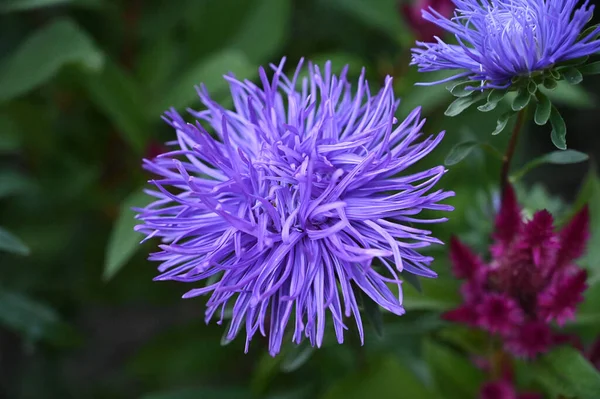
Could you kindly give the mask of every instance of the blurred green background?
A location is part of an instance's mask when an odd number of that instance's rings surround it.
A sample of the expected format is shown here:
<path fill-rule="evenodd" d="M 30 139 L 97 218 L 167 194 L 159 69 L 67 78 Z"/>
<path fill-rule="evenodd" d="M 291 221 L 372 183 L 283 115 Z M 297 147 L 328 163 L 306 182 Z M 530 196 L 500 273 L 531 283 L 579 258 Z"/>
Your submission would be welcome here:
<path fill-rule="evenodd" d="M 383 331 L 366 325 L 367 343 L 361 348 L 355 330 L 347 332 L 345 345 L 337 345 L 330 334 L 321 350 L 287 344 L 279 357 L 269 358 L 262 340 L 253 341 L 249 354 L 243 354 L 243 339 L 222 343 L 223 327 L 203 324 L 204 298 L 179 299 L 191 287 L 171 282 L 151 282 L 157 266 L 145 260 L 155 241 L 139 247 L 131 206 L 144 204 L 140 191 L 148 177 L 140 168 L 142 157 L 155 155 L 174 134 L 159 117 L 166 108 L 199 107 L 194 85 L 204 82 L 216 100 L 227 104 L 227 86 L 221 76 L 231 70 L 237 77 L 255 79 L 258 67 L 288 56 L 288 71 L 302 56 L 320 63 L 330 59 L 337 70 L 347 63 L 354 78 L 364 65 L 374 90 L 388 73 L 395 77 L 395 90 L 402 99 L 399 117 L 420 105 L 428 119 L 425 132 L 448 131 L 445 140 L 419 168 L 443 163 L 451 148 L 461 142 L 477 140 L 503 150 L 509 133 L 490 136 L 503 106 L 489 115 L 470 111 L 452 119 L 443 115 L 452 98 L 443 87 L 415 87 L 415 81 L 434 80 L 435 76 L 420 75 L 408 64 L 415 37 L 395 0 L 1 0 L 0 5 L 0 398 L 129 398 L 162 399 L 195 398 L 225 399 L 244 398 L 294 399 L 313 398 L 473 398 L 485 375 L 471 364 L 468 354 L 483 350 L 482 336 L 442 322 L 438 314 L 459 304 L 458 282 L 451 277 L 445 247 L 428 249 L 436 258 L 433 268 L 441 274 L 439 280 L 421 281 L 422 294 L 412 284 L 405 287 L 407 315 L 400 318 L 383 314 Z M 589 78 L 580 86 L 562 86 L 552 95 L 569 125 L 568 145 L 589 154 L 593 161 L 576 165 L 542 165 L 520 181 L 520 196 L 528 210 L 547 207 L 560 215 L 569 215 L 582 182 L 600 152 L 598 98 L 600 78 Z M 450 202 L 456 207 L 449 222 L 435 227 L 435 234 L 445 241 L 453 233 L 483 252 L 488 244 L 500 163 L 489 146 L 466 146 L 472 150 L 463 162 L 450 168 L 441 185 L 458 193 Z M 521 141 L 514 169 L 536 156 L 553 150 L 548 127 L 529 126 Z M 589 341 L 600 333 L 600 312 L 593 301 L 600 298 L 596 274 L 575 328 Z M 592 246 L 599 247 L 600 182 L 591 173 L 579 201 L 593 201 L 594 233 Z M 599 269 L 592 255 L 585 263 L 594 271 Z"/>

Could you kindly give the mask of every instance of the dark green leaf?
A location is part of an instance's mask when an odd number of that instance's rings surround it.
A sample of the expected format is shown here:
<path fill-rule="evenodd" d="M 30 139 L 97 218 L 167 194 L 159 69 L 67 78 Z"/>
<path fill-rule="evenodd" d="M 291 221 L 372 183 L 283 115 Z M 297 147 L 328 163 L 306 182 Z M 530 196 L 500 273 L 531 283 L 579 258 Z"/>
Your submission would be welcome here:
<path fill-rule="evenodd" d="M 369 321 L 373 327 L 375 332 L 378 337 L 383 337 L 384 332 L 383 325 L 383 321 L 380 306 L 369 297 L 361 291 L 360 293 L 361 302 L 363 306 L 363 310 Z"/>
<path fill-rule="evenodd" d="M 600 74 L 600 61 L 595 61 L 597 62 L 590 63 L 583 66 L 579 68 L 579 71 L 584 75 L 591 75 Z"/>
<path fill-rule="evenodd" d="M 547 391 L 555 397 L 561 395 L 569 397 L 576 397 L 579 399 L 597 399 L 600 392 L 600 374 L 593 365 L 589 363 L 577 349 L 569 347 L 561 347 L 543 356 L 534 364 L 536 380 L 547 389 Z"/>
<path fill-rule="evenodd" d="M 161 113 L 165 110 L 171 107 L 182 109 L 196 101 L 197 97 L 197 93 L 193 86 L 204 83 L 212 98 L 217 101 L 227 92 L 228 83 L 222 76 L 232 71 L 238 79 L 254 78 L 258 73 L 258 69 L 254 64 L 250 62 L 242 52 L 233 50 L 224 50 L 208 58 L 202 60 L 197 64 L 192 66 L 188 71 L 183 73 L 181 78 L 175 82 L 170 90 L 160 100 L 155 111 Z"/>
<path fill-rule="evenodd" d="M 0 173 L 0 199 L 14 195 L 17 195 L 30 189 L 34 186 L 32 182 L 27 178 L 19 173 L 6 171 L 8 172 Z"/>
<path fill-rule="evenodd" d="M 408 27 L 402 21 L 397 10 L 397 5 L 395 0 L 380 0 L 375 2 L 368 0 L 323 0 L 323 3 L 332 5 L 339 8 L 344 11 L 353 15 L 367 26 L 386 34 L 391 38 L 396 39 L 406 31 Z"/>
<path fill-rule="evenodd" d="M 17 11 L 24 11 L 47 7 L 63 5 L 76 5 L 96 7 L 101 5 L 103 0 L 3 0 L 3 4 L 0 5 L 0 13 L 5 13 Z"/>
<path fill-rule="evenodd" d="M 456 97 L 467 97 L 476 93 L 475 91 L 471 90 L 465 90 L 465 87 L 470 86 L 471 86 L 475 83 L 473 81 L 467 80 L 468 81 L 460 82 L 456 83 L 448 86 L 448 91 L 449 89 L 450 93 Z"/>
<path fill-rule="evenodd" d="M 600 27 L 600 24 L 596 24 L 588 27 L 579 35 L 578 40 L 579 41 L 586 38 L 586 37 L 590 35 L 596 30 Z M 593 40 L 597 38 L 598 38 L 599 34 L 597 34 L 587 39 L 589 40 Z M 584 62 L 590 57 L 581 57 L 584 58 L 583 62 Z"/>
<path fill-rule="evenodd" d="M 145 113 L 148 103 L 143 94 L 132 78 L 118 66 L 112 63 L 107 63 L 103 71 L 98 74 L 86 74 L 82 76 L 82 83 L 85 87 L 91 99 L 102 112 L 107 116 L 129 144 L 139 153 L 143 151 L 148 140 L 149 132 L 148 124 Z M 152 114 L 152 118 L 157 117 Z"/>
<path fill-rule="evenodd" d="M 68 343 L 68 341 L 76 337 L 75 332 L 68 326 L 61 321 L 54 310 L 19 293 L 9 291 L 4 288 L 0 287 L 0 323 L 6 327 L 20 334 L 24 335 L 25 339 L 33 343 L 42 340 L 57 344 Z"/>
<path fill-rule="evenodd" d="M 213 387 L 191 388 L 146 394 L 140 399 L 247 399 L 251 397 L 250 392 L 243 388 L 237 388 L 229 386 L 225 386 L 223 387 Z"/>
<path fill-rule="evenodd" d="M 582 73 L 576 68 L 572 67 L 562 70 L 562 74 L 566 81 L 570 84 L 580 84 L 583 79 Z"/>
<path fill-rule="evenodd" d="M 545 78 L 543 82 L 544 87 L 549 90 L 555 90 L 558 84 L 556 80 L 551 78 Z"/>
<path fill-rule="evenodd" d="M 513 175 L 512 180 L 518 180 L 531 170 L 543 164 L 557 164 L 562 165 L 579 163 L 587 160 L 590 158 L 587 154 L 574 150 L 565 150 L 561 151 L 556 151 L 546 154 L 527 163 L 523 168 Z"/>
<path fill-rule="evenodd" d="M 500 101 L 505 97 L 507 91 L 492 89 L 489 93 L 487 99 L 487 103 L 478 107 L 478 110 L 484 112 L 488 112 L 495 109 Z"/>
<path fill-rule="evenodd" d="M 432 368 L 437 387 L 446 394 L 443 396 L 448 399 L 454 399 L 475 398 L 485 377 L 483 371 L 479 370 L 471 361 L 457 352 L 445 346 L 439 344 L 431 340 L 427 340 L 424 347 L 425 357 L 428 363 Z"/>
<path fill-rule="evenodd" d="M 18 238 L 6 230 L 0 227 L 0 251 L 12 253 L 20 255 L 29 255 L 30 249 Z"/>
<path fill-rule="evenodd" d="M 559 68 L 574 66 L 578 66 L 584 64 L 589 58 L 589 56 L 582 56 L 584 57 L 580 57 L 573 59 L 561 62 L 559 65 Z"/>
<path fill-rule="evenodd" d="M 293 372 L 297 370 L 305 364 L 310 358 L 314 352 L 315 349 L 306 340 L 299 345 L 294 346 L 290 351 L 286 353 L 281 364 L 281 370 L 284 372 L 289 373 Z"/>
<path fill-rule="evenodd" d="M 408 310 L 426 310 L 443 311 L 451 309 L 459 305 L 461 300 L 459 293 L 459 285 L 457 281 L 453 279 L 443 278 L 435 279 L 421 279 L 422 289 L 422 293 L 408 287 L 403 287 L 403 293 L 404 299 L 403 306 Z"/>
<path fill-rule="evenodd" d="M 551 91 L 545 90 L 545 94 L 549 97 L 552 103 L 557 104 L 563 104 L 574 107 L 581 108 L 593 108 L 596 102 L 596 98 L 586 91 L 583 85 L 571 85 L 564 81 L 560 81 L 556 87 L 556 89 Z"/>
<path fill-rule="evenodd" d="M 422 293 L 422 287 L 421 282 L 418 276 L 412 273 L 406 272 L 402 272 L 401 275 L 402 280 L 409 283 L 411 286 L 417 290 L 417 292 Z"/>
<path fill-rule="evenodd" d="M 468 108 L 472 105 L 482 100 L 486 96 L 482 93 L 478 94 L 467 97 L 462 97 L 458 98 L 450 104 L 446 111 L 445 110 L 445 115 L 453 117 L 458 115 Z"/>
<path fill-rule="evenodd" d="M 19 128 L 17 124 L 12 117 L 2 114 L 0 117 L 0 154 L 4 153 L 8 153 L 16 151 L 20 149 L 23 135 Z M 1 185 L 0 183 L 0 191 L 2 191 Z"/>
<path fill-rule="evenodd" d="M 516 97 L 514 99 L 511 106 L 513 110 L 514 111 L 518 111 L 522 110 L 528 105 L 531 98 L 531 94 L 529 92 L 526 88 L 521 88 L 518 92 Z"/>
<path fill-rule="evenodd" d="M 537 97 L 538 101 L 534 117 L 535 123 L 539 125 L 545 125 L 548 121 L 550 117 L 552 105 L 550 99 L 545 95 L 541 92 L 537 92 Z"/>
<path fill-rule="evenodd" d="M 106 249 L 106 253 L 103 278 L 107 280 L 113 277 L 126 263 L 136 251 L 143 236 L 141 234 L 134 231 L 134 226 L 139 222 L 134 218 L 135 212 L 130 208 L 135 207 L 143 207 L 150 203 L 153 198 L 142 192 L 136 192 L 131 195 L 121 204 L 119 216 L 114 225 Z"/>
<path fill-rule="evenodd" d="M 566 125 L 562 117 L 556 107 L 552 106 L 550 121 L 552 126 L 551 139 L 554 145 L 559 149 L 564 150 L 567 148 L 566 143 Z"/>
<path fill-rule="evenodd" d="M 103 66 L 103 54 L 98 51 L 86 33 L 79 28 L 73 21 L 66 19 L 60 19 L 36 31 L 23 42 L 14 53 L 10 55 L 0 66 L 0 102 L 6 101 L 24 94 L 44 83 L 55 75 L 63 65 L 75 63 L 83 65 L 89 69 L 97 71 Z"/>
<path fill-rule="evenodd" d="M 466 141 L 458 144 L 453 147 L 446 157 L 444 163 L 447 166 L 451 166 L 457 164 L 467 157 L 475 147 L 479 145 L 478 141 L 469 140 L 471 141 Z"/>
<path fill-rule="evenodd" d="M 506 127 L 510 118 L 514 115 L 514 111 L 508 111 L 500 116 L 497 121 L 497 125 L 495 130 L 492 133 L 492 135 L 496 135 L 502 132 Z"/>
<path fill-rule="evenodd" d="M 390 356 L 369 363 L 367 367 L 349 375 L 333 383 L 322 397 L 322 399 L 362 399 L 366 398 L 389 399 L 408 398 L 412 399 L 425 398 L 439 398 L 439 395 L 420 381 L 415 374 L 404 362 L 400 363 L 394 357 Z"/>
<path fill-rule="evenodd" d="M 262 63 L 266 60 L 270 59 L 279 49 L 284 44 L 290 30 L 291 6 L 291 0 L 258 0 L 252 8 L 249 16 L 239 29 L 237 35 L 234 39 L 231 46 L 232 49 L 241 50 L 250 61 L 257 63 Z"/>
<path fill-rule="evenodd" d="M 530 80 L 527 86 L 527 88 L 528 92 L 532 95 L 535 95 L 537 91 L 538 86 L 534 80 Z"/>

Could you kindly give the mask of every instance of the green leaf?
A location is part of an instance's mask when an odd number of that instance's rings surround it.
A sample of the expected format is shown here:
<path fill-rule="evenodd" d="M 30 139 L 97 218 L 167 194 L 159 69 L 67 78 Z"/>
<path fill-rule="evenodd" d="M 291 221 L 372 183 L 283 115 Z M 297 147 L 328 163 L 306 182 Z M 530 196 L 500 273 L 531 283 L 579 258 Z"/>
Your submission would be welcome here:
<path fill-rule="evenodd" d="M 65 64 L 79 64 L 91 70 L 97 71 L 102 68 L 104 59 L 103 54 L 97 49 L 87 34 L 83 31 L 72 21 L 68 19 L 60 19 L 37 30 L 22 43 L 14 53 L 5 58 L 0 66 L 0 102 L 7 101 L 26 93 L 41 85 L 53 77 Z"/>
<path fill-rule="evenodd" d="M 8 171 L 6 172 L 0 173 L 0 199 L 14 195 L 17 195 L 21 193 L 29 190 L 34 186 L 32 182 L 26 177 L 19 173 Z"/>
<path fill-rule="evenodd" d="M 261 63 L 275 55 L 285 42 L 289 32 L 291 24 L 291 13 L 292 9 L 291 0 L 258 0 L 257 4 L 254 4 L 248 17 L 239 29 L 237 35 L 234 39 L 231 45 L 232 49 L 242 51 L 252 63 Z"/>
<path fill-rule="evenodd" d="M 425 398 L 438 398 L 439 395 L 420 381 L 415 374 L 405 363 L 401 363 L 392 356 L 387 356 L 369 362 L 366 367 L 339 380 L 330 385 L 328 390 L 320 399 L 362 399 L 366 398 L 389 399 L 408 398 L 412 399 Z"/>
<path fill-rule="evenodd" d="M 129 144 L 140 154 L 145 148 L 150 130 L 145 114 L 147 105 L 147 101 L 134 80 L 127 73 L 114 63 L 109 62 L 101 73 L 94 74 L 90 73 L 82 75 L 81 83 L 86 89 L 90 98 L 98 108 L 102 112 L 107 116 Z"/>
<path fill-rule="evenodd" d="M 579 68 L 579 71 L 584 75 L 591 75 L 600 74 L 600 61 L 595 61 L 597 62 L 590 63 L 583 66 Z"/>
<path fill-rule="evenodd" d="M 451 103 L 445 112 L 445 115 L 450 117 L 457 116 L 472 105 L 482 100 L 486 96 L 482 93 L 478 94 L 467 97 L 460 97 Z"/>
<path fill-rule="evenodd" d="M 558 85 L 558 83 L 555 79 L 551 78 L 547 78 L 543 80 L 543 85 L 546 89 L 551 90 L 551 91 L 556 89 Z"/>
<path fill-rule="evenodd" d="M 492 132 L 492 135 L 496 135 L 501 133 L 506 127 L 510 118 L 514 115 L 514 111 L 507 111 L 498 118 L 497 123 L 496 129 Z"/>
<path fill-rule="evenodd" d="M 455 82 L 452 84 L 447 86 L 448 92 L 449 90 L 451 94 L 456 97 L 467 97 L 472 95 L 476 93 L 475 91 L 471 90 L 465 90 L 465 87 L 474 85 L 474 82 L 470 80 L 466 80 L 468 81 L 459 82 Z"/>
<path fill-rule="evenodd" d="M 583 75 L 582 74 L 577 68 L 571 67 L 565 69 L 561 71 L 564 78 L 569 84 L 577 84 L 581 83 L 583 79 Z"/>
<path fill-rule="evenodd" d="M 583 87 L 583 85 L 571 85 L 561 80 L 557 85 L 555 90 L 549 91 L 545 89 L 542 89 L 554 104 L 562 104 L 579 108 L 593 108 L 596 103 L 596 98 L 586 91 Z"/>
<path fill-rule="evenodd" d="M 552 105 L 550 99 L 540 91 L 537 94 L 538 103 L 537 104 L 535 113 L 534 118 L 535 123 L 539 125 L 545 125 L 548 121 L 550 117 Z"/>
<path fill-rule="evenodd" d="M 311 357 L 315 350 L 308 342 L 307 339 L 299 345 L 294 346 L 290 351 L 286 353 L 282 361 L 281 366 L 281 371 L 288 373 L 294 372 L 304 365 Z"/>
<path fill-rule="evenodd" d="M 527 89 L 528 91 L 532 96 L 536 94 L 538 86 L 536 82 L 534 80 L 530 80 L 527 86 Z"/>
<path fill-rule="evenodd" d="M 6 230 L 0 227 L 0 251 L 2 251 L 25 256 L 30 254 L 30 249 L 18 238 Z"/>
<path fill-rule="evenodd" d="M 473 149 L 479 145 L 478 141 L 470 140 L 458 144 L 453 147 L 446 157 L 444 163 L 447 166 L 451 166 L 459 163 L 469 155 Z"/>
<path fill-rule="evenodd" d="M 551 139 L 554 145 L 559 149 L 564 150 L 567 148 L 566 143 L 566 125 L 562 117 L 556 107 L 552 106 L 550 121 L 552 126 Z"/>
<path fill-rule="evenodd" d="M 96 7 L 102 5 L 102 0 L 3 0 L 3 4 L 0 5 L 0 13 L 5 13 L 19 11 L 23 11 L 34 10 L 40 8 L 63 5 L 79 5 Z"/>
<path fill-rule="evenodd" d="M 428 364 L 431 366 L 437 386 L 440 391 L 445 393 L 444 398 L 449 399 L 454 399 L 475 398 L 485 378 L 483 371 L 474 366 L 471 361 L 457 352 L 447 347 L 428 339 L 425 341 L 424 350 L 424 356 Z"/>
<path fill-rule="evenodd" d="M 404 299 L 403 306 L 408 310 L 421 310 L 444 311 L 449 310 L 459 305 L 461 301 L 459 293 L 459 285 L 456 280 L 447 278 L 438 278 L 436 279 L 421 279 L 422 289 L 422 293 L 408 287 L 403 287 L 403 293 Z"/>
<path fill-rule="evenodd" d="M 243 388 L 239 388 L 228 386 L 222 387 L 208 387 L 180 389 L 171 391 L 160 392 L 143 395 L 141 399 L 247 399 L 251 397 L 250 392 Z"/>
<path fill-rule="evenodd" d="M 361 291 L 359 291 L 359 294 L 364 313 L 372 326 L 376 334 L 379 338 L 383 337 L 384 332 L 383 321 L 381 310 L 378 304 L 365 294 Z"/>
<path fill-rule="evenodd" d="M 406 24 L 401 19 L 397 9 L 397 4 L 396 0 L 380 0 L 376 1 L 366 0 L 324 0 L 323 3 L 332 5 L 354 16 L 366 25 L 383 33 L 394 39 L 399 39 L 408 28 Z"/>
<path fill-rule="evenodd" d="M 9 153 L 14 152 L 20 149 L 23 135 L 13 118 L 9 116 L 4 114 L 0 114 L 0 155 L 3 153 Z M 0 191 L 2 191 L 1 185 L 0 183 Z"/>
<path fill-rule="evenodd" d="M 6 289 L 0 286 L 0 324 L 24 336 L 24 338 L 32 343 L 42 340 L 56 344 L 64 344 L 72 343 L 74 338 L 78 338 L 75 332 L 67 325 L 62 322 L 54 310 L 43 304 L 35 301 L 19 293 L 6 290 Z"/>
<path fill-rule="evenodd" d="M 518 172 L 514 174 L 511 180 L 515 181 L 520 179 L 531 170 L 543 164 L 559 164 L 557 165 L 573 164 L 583 162 L 590 158 L 587 154 L 574 150 L 564 150 L 562 151 L 555 151 L 544 155 L 529 162 L 522 168 Z"/>
<path fill-rule="evenodd" d="M 528 88 L 522 88 L 518 91 L 517 95 L 514 99 L 511 106 L 513 111 L 520 111 L 524 109 L 529 103 L 531 98 L 531 95 L 527 89 Z"/>
<path fill-rule="evenodd" d="M 579 35 L 578 40 L 579 41 L 586 38 L 586 37 L 590 35 L 596 30 L 600 27 L 600 24 L 597 24 L 590 26 L 587 28 Z M 592 40 L 598 38 L 599 34 L 597 34 L 587 39 Z M 583 63 L 584 62 L 590 57 L 580 57 L 584 59 Z"/>
<path fill-rule="evenodd" d="M 408 282 L 417 292 L 422 293 L 422 288 L 421 281 L 418 276 L 412 273 L 406 272 L 402 272 L 400 273 L 402 280 L 403 281 Z"/>
<path fill-rule="evenodd" d="M 597 399 L 600 392 L 600 374 L 593 365 L 589 363 L 579 351 L 570 347 L 562 347 L 552 351 L 545 355 L 535 362 L 534 367 L 536 380 L 554 397 L 562 395 L 569 397 L 576 397 L 579 399 Z"/>
<path fill-rule="evenodd" d="M 127 262 L 139 247 L 139 243 L 143 237 L 140 233 L 134 231 L 134 226 L 139 223 L 134 217 L 136 212 L 131 209 L 133 207 L 144 207 L 152 201 L 152 197 L 142 192 L 135 192 L 124 200 L 125 201 L 121 204 L 119 216 L 113 226 L 106 249 L 106 253 L 103 278 L 107 280 L 111 279 Z"/>
<path fill-rule="evenodd" d="M 487 112 L 494 110 L 497 106 L 500 101 L 504 98 L 507 92 L 503 90 L 493 89 L 489 93 L 487 99 L 487 103 L 478 107 L 478 111 Z"/>
<path fill-rule="evenodd" d="M 185 108 L 197 100 L 197 93 L 193 86 L 204 83 L 212 98 L 217 101 L 226 94 L 229 86 L 223 76 L 230 72 L 234 73 L 237 79 L 251 79 L 258 75 L 258 68 L 248 60 L 242 52 L 234 50 L 224 50 L 206 59 L 201 60 L 198 64 L 192 66 L 188 71 L 183 73 L 181 78 L 173 84 L 171 88 L 158 103 L 155 112 L 159 113 L 171 107 L 179 109 Z"/>

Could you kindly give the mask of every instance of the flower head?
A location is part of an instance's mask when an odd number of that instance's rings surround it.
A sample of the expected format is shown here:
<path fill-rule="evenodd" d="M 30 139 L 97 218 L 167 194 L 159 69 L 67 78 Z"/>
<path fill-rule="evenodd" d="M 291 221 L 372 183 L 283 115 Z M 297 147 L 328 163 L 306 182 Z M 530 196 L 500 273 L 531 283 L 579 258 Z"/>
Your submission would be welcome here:
<path fill-rule="evenodd" d="M 593 14 L 593 8 L 587 0 L 580 6 L 580 0 L 452 0 L 456 6 L 454 17 L 448 18 L 433 8 L 423 11 L 423 17 L 456 36 L 458 44 L 447 44 L 437 37 L 434 43 L 417 42 L 418 47 L 413 50 L 413 59 L 412 63 L 419 66 L 420 71 L 455 70 L 459 72 L 450 79 L 467 78 L 473 81 L 480 81 L 482 86 L 488 88 L 508 88 L 516 78 L 527 77 L 546 71 L 558 64 L 590 55 L 600 50 L 600 27 L 596 27 L 589 32 L 582 33 Z"/>
<path fill-rule="evenodd" d="M 447 313 L 445 319 L 480 328 L 489 332 L 499 334 L 504 340 L 507 350 L 518 356 L 533 357 L 565 339 L 554 333 L 549 323 L 555 322 L 560 325 L 575 317 L 576 306 L 583 300 L 583 293 L 586 288 L 586 272 L 572 263 L 582 255 L 589 236 L 589 214 L 586 206 L 559 232 L 555 231 L 552 215 L 546 211 L 538 211 L 530 221 L 524 221 L 512 187 L 507 186 L 496 220 L 494 236 L 495 240 L 491 247 L 492 259 L 487 265 L 455 238 L 451 240 L 450 255 L 455 275 L 466 280 L 461 290 L 465 302 L 460 307 Z"/>
<path fill-rule="evenodd" d="M 176 132 L 177 139 L 169 144 L 174 148 L 152 160 L 144 160 L 144 167 L 157 177 L 151 181 L 155 188 L 147 191 L 156 201 L 139 211 L 137 229 L 149 237 L 161 237 L 160 251 L 150 255 L 151 260 L 160 262 L 158 280 L 174 280 L 189 283 L 205 281 L 205 285 L 186 292 L 184 299 L 210 293 L 206 313 L 207 323 L 216 314 L 221 324 L 227 306 L 233 314 L 225 338 L 230 341 L 245 327 L 247 348 L 256 332 L 268 337 L 270 354 L 277 355 L 290 322 L 293 342 L 300 343 L 306 335 L 312 345 L 321 346 L 329 312 L 338 342 L 343 342 L 344 318 L 354 316 L 362 339 L 363 333 L 357 297 L 359 292 L 393 314 L 403 315 L 400 271 L 433 278 L 437 275 L 427 267 L 433 259 L 416 250 L 440 241 L 412 223 L 438 223 L 445 218 L 426 219 L 421 216 L 423 210 L 451 211 L 451 207 L 439 203 L 453 194 L 433 188 L 446 170 L 441 166 L 409 175 L 405 170 L 427 155 L 441 141 L 443 134 L 423 136 L 423 121 L 417 108 L 399 125 L 394 115 L 399 102 L 394 96 L 389 76 L 380 92 L 373 96 L 362 73 L 354 90 L 347 79 L 347 67 L 336 77 L 328 62 L 323 69 L 309 63 L 302 80 L 302 61 L 290 78 L 283 73 L 284 62 L 272 66 L 272 79 L 260 68 L 261 86 L 227 76 L 234 107 L 231 111 L 214 102 L 204 88 L 198 92 L 205 109 L 191 112 L 197 121 L 188 124 L 174 109 L 167 112 L 164 118 Z M 388 283 L 398 286 L 398 295 L 388 287 Z"/>

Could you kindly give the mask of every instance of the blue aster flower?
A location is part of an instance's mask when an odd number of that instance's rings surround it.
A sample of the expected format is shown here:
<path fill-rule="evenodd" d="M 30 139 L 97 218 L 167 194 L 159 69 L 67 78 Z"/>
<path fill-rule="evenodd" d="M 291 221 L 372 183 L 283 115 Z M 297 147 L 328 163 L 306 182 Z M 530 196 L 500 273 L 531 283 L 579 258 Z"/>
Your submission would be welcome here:
<path fill-rule="evenodd" d="M 448 19 L 433 9 L 423 10 L 423 18 L 439 26 L 455 36 L 458 44 L 448 44 L 437 37 L 435 43 L 417 42 L 418 47 L 413 50 L 412 64 L 417 65 L 421 72 L 445 70 L 456 70 L 457 74 L 433 84 L 461 78 L 480 82 L 478 89 L 493 88 L 506 89 L 522 77 L 530 78 L 544 73 L 562 63 L 584 58 L 600 51 L 600 27 L 596 26 L 584 31 L 584 27 L 592 18 L 593 8 L 587 0 L 579 8 L 580 0 L 453 0 L 456 10 L 453 17 Z M 554 77 L 560 79 L 560 74 L 548 74 L 541 79 Z"/>
<path fill-rule="evenodd" d="M 142 223 L 135 228 L 149 237 L 161 237 L 160 251 L 150 255 L 150 260 L 160 262 L 158 280 L 171 280 L 200 285 L 186 292 L 184 299 L 209 294 L 205 316 L 207 324 L 214 316 L 220 325 L 231 314 L 225 340 L 232 340 L 245 328 L 247 349 L 256 332 L 268 337 L 270 355 L 277 355 L 288 329 L 295 344 L 307 337 L 311 345 L 321 346 L 327 324 L 331 323 L 338 341 L 342 343 L 347 318 L 354 317 L 362 341 L 363 333 L 358 295 L 368 298 L 384 309 L 402 316 L 401 272 L 430 278 L 437 276 L 428 266 L 433 259 L 416 251 L 439 241 L 417 224 L 444 222 L 445 218 L 426 219 L 423 210 L 450 211 L 452 207 L 439 203 L 454 194 L 434 187 L 446 170 L 441 166 L 418 172 L 406 171 L 433 150 L 444 135 L 423 135 L 423 121 L 417 108 L 400 124 L 394 116 L 399 103 L 394 97 L 391 77 L 387 78 L 381 91 L 372 96 L 363 71 L 354 90 L 347 79 L 347 67 L 336 77 L 328 62 L 323 70 L 309 62 L 307 70 L 301 61 L 291 78 L 283 73 L 284 61 L 272 66 L 272 79 L 260 68 L 260 86 L 227 75 L 234 109 L 226 109 L 212 100 L 204 88 L 197 90 L 204 109 L 190 112 L 195 121 L 187 123 L 173 108 L 163 116 L 177 134 L 171 150 L 143 164 L 155 176 L 147 193 L 156 200 L 137 212 Z"/>

